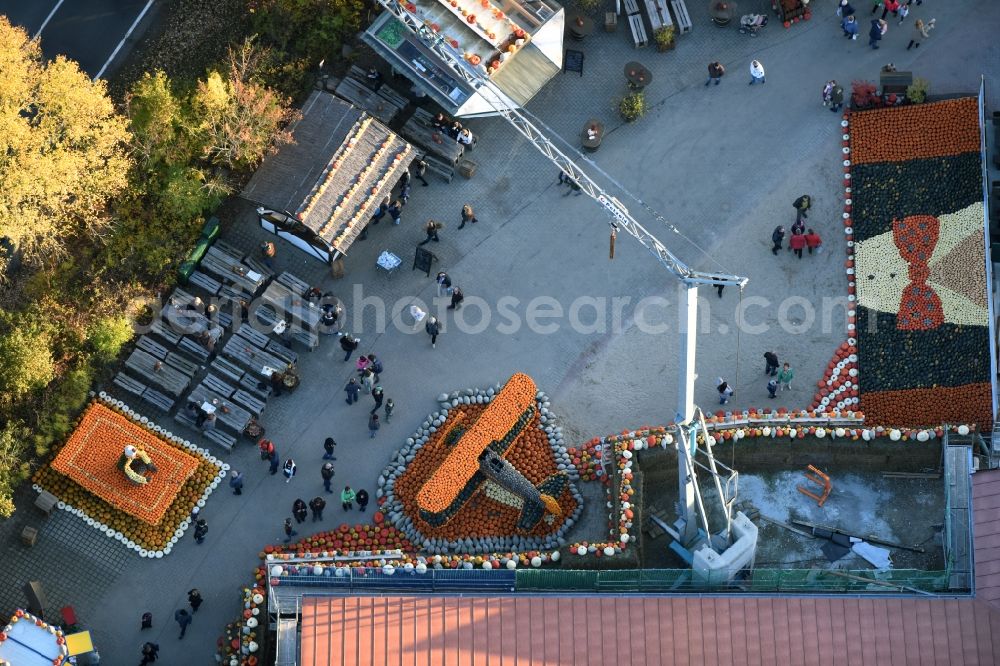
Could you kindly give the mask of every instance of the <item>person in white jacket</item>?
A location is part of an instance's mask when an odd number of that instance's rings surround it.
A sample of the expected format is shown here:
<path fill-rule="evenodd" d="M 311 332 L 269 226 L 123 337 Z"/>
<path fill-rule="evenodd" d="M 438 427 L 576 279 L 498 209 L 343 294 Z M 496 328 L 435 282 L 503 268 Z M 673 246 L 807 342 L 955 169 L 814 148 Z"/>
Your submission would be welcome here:
<path fill-rule="evenodd" d="M 762 84 L 766 84 L 765 75 L 765 71 L 761 63 L 757 60 L 753 60 L 750 65 L 751 80 L 748 85 L 752 85 L 759 80 Z"/>

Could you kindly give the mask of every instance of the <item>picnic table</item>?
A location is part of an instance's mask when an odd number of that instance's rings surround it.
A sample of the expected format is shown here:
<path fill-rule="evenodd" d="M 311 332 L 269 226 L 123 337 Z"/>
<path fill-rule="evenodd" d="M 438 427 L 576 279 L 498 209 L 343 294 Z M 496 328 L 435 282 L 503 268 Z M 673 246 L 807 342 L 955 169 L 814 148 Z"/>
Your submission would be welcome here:
<path fill-rule="evenodd" d="M 150 382 L 155 384 L 177 397 L 187 389 L 191 378 L 179 370 L 157 359 L 151 354 L 136 348 L 126 361 L 126 366 Z"/>
<path fill-rule="evenodd" d="M 294 322 L 309 330 L 315 330 L 322 316 L 322 311 L 318 306 L 293 291 L 287 286 L 275 280 L 269 285 L 262 295 L 262 300 L 275 308 L 279 320 L 283 318 L 283 314 L 290 314 Z"/>
<path fill-rule="evenodd" d="M 171 330 L 181 334 L 197 334 L 209 330 L 213 324 L 202 314 L 194 309 L 178 307 L 169 302 L 161 309 L 161 315 Z"/>
<path fill-rule="evenodd" d="M 255 294 L 264 284 L 265 276 L 247 267 L 232 255 L 225 252 L 213 246 L 206 253 L 201 263 L 202 268 L 220 277 L 223 281 L 235 284 L 251 294 Z"/>
<path fill-rule="evenodd" d="M 256 347 L 247 340 L 239 336 L 233 335 L 226 343 L 223 349 L 223 354 L 248 368 L 256 374 L 262 377 L 270 376 L 263 370 L 269 368 L 284 372 L 289 367 L 288 363 L 272 354 Z"/>
<path fill-rule="evenodd" d="M 430 153 L 436 154 L 452 164 L 457 164 L 464 153 L 463 146 L 445 132 L 427 126 L 411 116 L 402 129 L 402 134 L 414 143 L 422 147 Z"/>
<path fill-rule="evenodd" d="M 199 404 L 206 402 L 213 404 L 216 408 L 215 415 L 218 422 L 237 433 L 242 433 L 251 419 L 251 414 L 243 408 L 237 405 L 232 401 L 207 388 L 204 384 L 199 384 L 189 395 L 188 399 Z"/>

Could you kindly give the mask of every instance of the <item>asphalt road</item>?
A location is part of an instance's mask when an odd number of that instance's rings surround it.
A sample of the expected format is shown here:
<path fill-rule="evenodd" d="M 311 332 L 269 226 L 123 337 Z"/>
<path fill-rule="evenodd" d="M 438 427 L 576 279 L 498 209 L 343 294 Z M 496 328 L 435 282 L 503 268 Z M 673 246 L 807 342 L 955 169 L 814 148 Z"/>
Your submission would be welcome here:
<path fill-rule="evenodd" d="M 93 77 L 99 75 L 105 77 L 117 67 L 148 27 L 158 19 L 160 1 L 153 0 L 0 0 L 0 14 L 6 15 L 11 22 L 25 28 L 32 37 L 40 34 L 43 53 L 50 58 L 62 54 L 78 62 L 83 70 Z M 136 22 L 141 13 L 143 18 Z"/>

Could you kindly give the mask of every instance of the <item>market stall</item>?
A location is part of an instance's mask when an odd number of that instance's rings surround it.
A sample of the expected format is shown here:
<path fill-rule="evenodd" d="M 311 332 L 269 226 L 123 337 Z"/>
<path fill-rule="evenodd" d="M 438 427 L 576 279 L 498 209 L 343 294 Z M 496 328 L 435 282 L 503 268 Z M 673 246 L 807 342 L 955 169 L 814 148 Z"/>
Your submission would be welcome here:
<path fill-rule="evenodd" d="M 69 655 L 66 638 L 61 629 L 25 611 L 18 609 L 6 625 L 0 628 L 0 664 L 16 666 L 56 666 L 66 663 Z"/>
<path fill-rule="evenodd" d="M 265 160 L 243 191 L 242 197 L 258 204 L 259 221 L 262 227 L 333 267 L 335 274 L 342 274 L 342 260 L 355 240 L 363 231 L 381 201 L 392 194 L 393 188 L 416 155 L 412 146 L 378 121 L 326 92 L 315 91 L 303 106 L 301 119 L 292 127 L 293 141 Z"/>

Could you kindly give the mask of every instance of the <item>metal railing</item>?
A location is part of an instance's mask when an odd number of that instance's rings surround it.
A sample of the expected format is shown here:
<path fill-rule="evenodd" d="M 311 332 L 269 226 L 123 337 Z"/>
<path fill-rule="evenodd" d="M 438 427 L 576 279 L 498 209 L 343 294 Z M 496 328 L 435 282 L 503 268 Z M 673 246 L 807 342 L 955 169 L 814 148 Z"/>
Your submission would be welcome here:
<path fill-rule="evenodd" d="M 460 569 L 429 569 L 423 573 L 398 569 L 390 575 L 379 569 L 356 568 L 343 571 L 343 575 L 287 575 L 280 578 L 279 587 L 312 588 L 323 588 L 324 592 L 339 594 L 358 592 L 369 593 L 376 591 L 411 591 L 425 593 L 446 593 L 467 591 L 515 593 L 516 578 L 515 571 L 506 570 Z"/>

